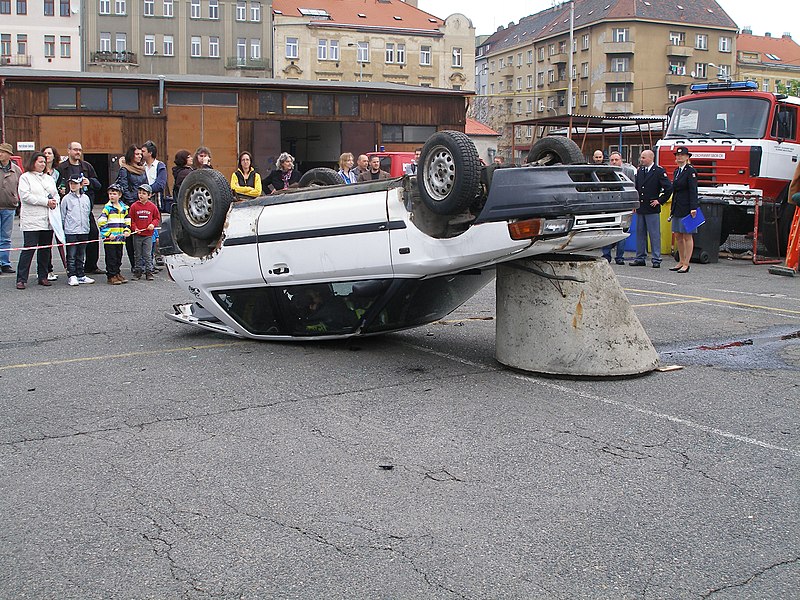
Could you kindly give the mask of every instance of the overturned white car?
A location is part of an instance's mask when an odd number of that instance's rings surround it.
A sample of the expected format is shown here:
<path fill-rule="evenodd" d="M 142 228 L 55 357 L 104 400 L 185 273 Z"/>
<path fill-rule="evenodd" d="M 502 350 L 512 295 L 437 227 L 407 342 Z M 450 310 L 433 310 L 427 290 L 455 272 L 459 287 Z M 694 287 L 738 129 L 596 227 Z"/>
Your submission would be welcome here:
<path fill-rule="evenodd" d="M 624 239 L 639 196 L 618 168 L 573 163 L 583 159 L 576 145 L 564 138 L 545 138 L 531 149 L 528 167 L 481 167 L 475 147 L 463 132 L 439 131 L 424 145 L 417 176 L 346 185 L 332 169 L 314 169 L 305 174 L 298 189 L 235 203 L 226 177 L 210 169 L 195 170 L 185 179 L 170 218 L 164 220 L 160 244 L 171 278 L 194 299 L 192 303 L 176 304 L 170 318 L 208 330 L 243 337 L 268 340 L 331 339 L 396 331 L 436 321 L 449 314 L 493 279 L 496 263 L 548 253 L 586 251 Z"/>

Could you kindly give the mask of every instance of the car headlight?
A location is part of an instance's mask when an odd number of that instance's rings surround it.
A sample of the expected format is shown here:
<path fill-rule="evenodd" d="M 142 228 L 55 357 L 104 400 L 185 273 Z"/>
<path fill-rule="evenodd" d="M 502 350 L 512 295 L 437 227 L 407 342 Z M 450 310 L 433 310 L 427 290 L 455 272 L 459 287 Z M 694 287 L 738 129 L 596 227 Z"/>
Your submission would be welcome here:
<path fill-rule="evenodd" d="M 624 232 L 628 232 L 631 226 L 633 217 L 633 211 L 623 216 L 621 220 L 621 226 Z"/>
<path fill-rule="evenodd" d="M 523 220 L 509 223 L 508 228 L 511 239 L 518 240 L 532 239 L 537 237 L 563 235 L 569 232 L 572 228 L 573 220 L 568 218 L 545 219 L 539 218 Z"/>

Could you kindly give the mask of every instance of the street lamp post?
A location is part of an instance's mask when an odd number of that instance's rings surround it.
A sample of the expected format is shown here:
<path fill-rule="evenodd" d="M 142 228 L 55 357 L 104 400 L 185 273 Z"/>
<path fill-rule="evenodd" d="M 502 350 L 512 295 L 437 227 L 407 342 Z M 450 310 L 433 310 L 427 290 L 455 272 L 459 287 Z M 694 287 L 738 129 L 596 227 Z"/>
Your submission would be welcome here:
<path fill-rule="evenodd" d="M 347 43 L 348 47 L 356 47 L 356 55 L 357 61 L 359 65 L 359 82 L 362 82 L 363 78 L 363 62 L 360 57 L 360 45 L 352 43 Z"/>

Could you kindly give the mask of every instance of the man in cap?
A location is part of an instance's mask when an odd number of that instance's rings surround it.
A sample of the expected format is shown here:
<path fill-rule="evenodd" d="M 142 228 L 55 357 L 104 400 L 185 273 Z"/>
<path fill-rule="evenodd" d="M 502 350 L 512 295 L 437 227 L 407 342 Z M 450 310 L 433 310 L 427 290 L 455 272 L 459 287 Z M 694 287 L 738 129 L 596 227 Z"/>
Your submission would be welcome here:
<path fill-rule="evenodd" d="M 11 245 L 11 238 L 15 213 L 16 209 L 19 204 L 18 189 L 19 178 L 22 170 L 10 159 L 14 149 L 9 143 L 3 142 L 0 146 L 0 273 L 15 273 L 10 261 L 9 249 Z"/>
<path fill-rule="evenodd" d="M 636 231 L 637 252 L 635 260 L 628 264 L 632 266 L 645 266 L 647 257 L 647 243 L 649 237 L 652 254 L 652 268 L 660 268 L 661 258 L 660 212 L 661 206 L 667 202 L 672 192 L 673 186 L 664 169 L 654 162 L 655 156 L 652 150 L 644 150 L 639 157 L 641 166 L 637 172 L 635 184 L 639 195 L 640 204 L 637 210 L 637 220 Z"/>
<path fill-rule="evenodd" d="M 66 182 L 73 177 L 82 176 L 82 190 L 89 198 L 94 206 L 95 199 L 102 187 L 94 168 L 90 163 L 82 159 L 82 146 L 80 142 L 74 141 L 68 144 L 68 159 L 60 163 L 56 168 L 59 173 L 59 182 Z M 106 272 L 98 268 L 99 248 L 99 232 L 94 215 L 90 214 L 89 242 L 86 249 L 86 255 L 85 270 L 87 274 L 97 273 L 102 275 Z M 61 195 L 66 195 L 68 190 L 64 188 Z"/>

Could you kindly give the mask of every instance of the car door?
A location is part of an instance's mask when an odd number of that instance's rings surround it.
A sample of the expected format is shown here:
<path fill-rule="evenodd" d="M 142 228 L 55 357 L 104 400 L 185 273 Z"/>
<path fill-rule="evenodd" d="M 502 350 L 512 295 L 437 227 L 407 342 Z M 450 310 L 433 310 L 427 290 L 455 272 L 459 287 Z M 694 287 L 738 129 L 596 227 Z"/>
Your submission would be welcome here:
<path fill-rule="evenodd" d="M 392 277 L 392 272 L 386 199 L 387 191 L 373 191 L 267 205 L 259 217 L 257 225 L 259 258 L 263 277 L 271 285 Z M 353 191 L 357 192 L 360 184 L 352 184 Z M 291 192 L 285 198 L 291 200 Z"/>

